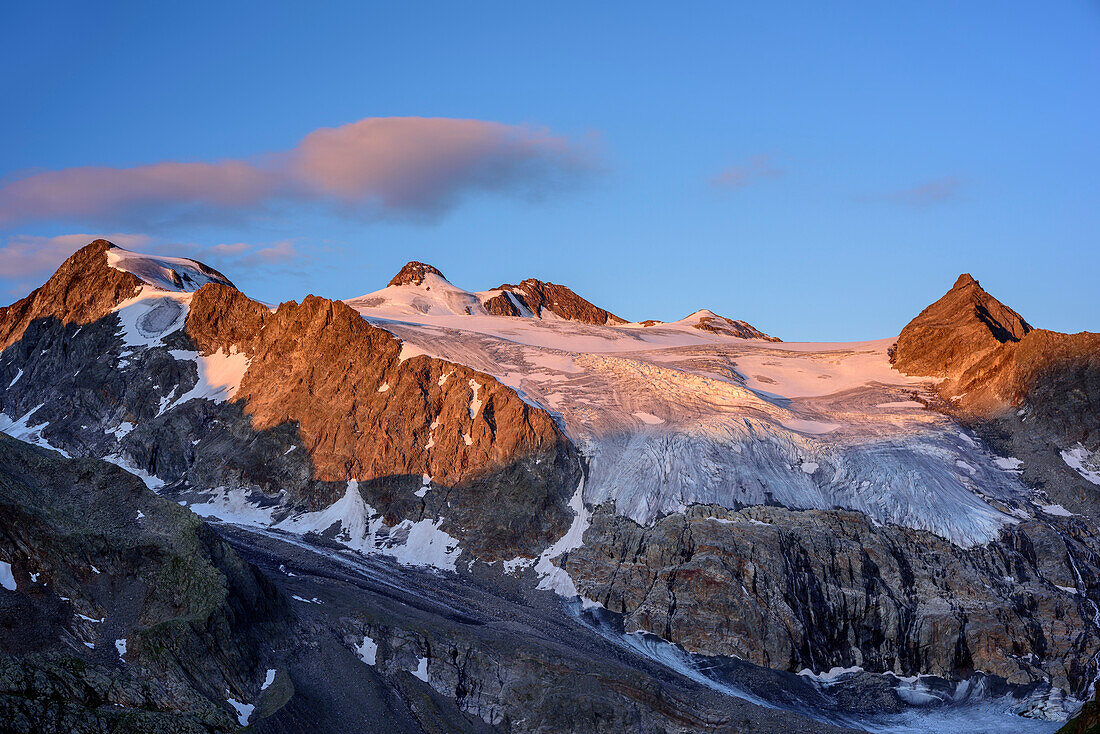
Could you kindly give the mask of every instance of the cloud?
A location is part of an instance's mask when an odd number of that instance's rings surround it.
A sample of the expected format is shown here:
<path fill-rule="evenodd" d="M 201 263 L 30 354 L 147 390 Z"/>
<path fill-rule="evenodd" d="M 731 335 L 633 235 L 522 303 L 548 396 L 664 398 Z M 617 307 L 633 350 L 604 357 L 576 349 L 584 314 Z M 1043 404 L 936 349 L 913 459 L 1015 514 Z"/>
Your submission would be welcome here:
<path fill-rule="evenodd" d="M 52 237 L 17 235 L 9 238 L 0 248 L 0 273 L 4 279 L 21 279 L 49 275 L 67 258 L 74 252 L 101 236 L 86 234 L 70 234 Z M 116 233 L 102 237 L 128 249 L 139 249 L 150 246 L 152 239 L 144 235 L 124 234 Z"/>
<path fill-rule="evenodd" d="M 304 254 L 299 251 L 292 240 L 282 240 L 274 243 L 257 245 L 248 243 L 221 244 L 199 250 L 186 256 L 206 262 L 219 263 L 219 269 L 252 269 L 284 264 L 305 258 Z"/>
<path fill-rule="evenodd" d="M 22 296 L 46 280 L 64 260 L 77 250 L 100 237 L 127 249 L 153 254 L 188 257 L 209 264 L 226 273 L 232 281 L 234 275 L 268 273 L 292 263 L 299 264 L 307 258 L 290 239 L 268 243 L 235 243 L 206 246 L 193 243 L 179 243 L 158 240 L 145 234 L 115 233 L 106 235 L 71 234 L 49 237 L 22 235 L 12 236 L 0 246 L 0 283 L 7 295 Z"/>
<path fill-rule="evenodd" d="M 541 129 L 485 121 L 442 118 L 373 118 L 308 133 L 293 149 L 254 157 L 210 162 L 162 162 L 126 168 L 88 166 L 36 173 L 0 184 L 0 227 L 31 221 L 138 222 L 147 225 L 198 217 L 248 214 L 282 203 L 307 203 L 335 207 L 341 214 L 365 218 L 434 219 L 449 211 L 465 196 L 479 192 L 515 193 L 534 198 L 573 182 L 596 168 L 592 152 L 576 142 Z"/>
<path fill-rule="evenodd" d="M 948 176 L 935 179 L 914 187 L 896 191 L 877 197 L 869 197 L 893 203 L 916 208 L 922 208 L 942 203 L 959 198 L 960 194 L 960 189 L 965 183 L 962 178 L 955 176 Z"/>
<path fill-rule="evenodd" d="M 724 189 L 738 189 L 761 181 L 778 179 L 785 174 L 784 170 L 774 165 L 775 155 L 754 155 L 744 163 L 729 166 L 710 179 L 711 186 Z"/>

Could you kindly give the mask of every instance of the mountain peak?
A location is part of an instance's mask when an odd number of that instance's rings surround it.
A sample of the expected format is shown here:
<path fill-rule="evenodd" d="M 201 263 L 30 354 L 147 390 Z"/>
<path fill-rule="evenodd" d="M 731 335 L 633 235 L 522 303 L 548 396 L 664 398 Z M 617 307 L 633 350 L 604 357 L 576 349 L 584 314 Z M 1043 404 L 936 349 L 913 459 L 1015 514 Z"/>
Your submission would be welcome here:
<path fill-rule="evenodd" d="M 498 293 L 484 303 L 486 310 L 496 315 L 515 316 L 532 315 L 543 319 L 550 314 L 562 319 L 597 325 L 612 325 L 625 323 L 625 320 L 606 310 L 596 306 L 577 294 L 568 287 L 528 277 L 518 284 L 504 284 L 493 290 Z"/>
<path fill-rule="evenodd" d="M 955 283 L 952 287 L 952 290 L 957 290 L 971 285 L 980 287 L 980 283 L 968 273 L 964 273 L 959 275 Z"/>
<path fill-rule="evenodd" d="M 417 261 L 409 261 L 391 280 L 387 286 L 414 285 L 421 285 L 428 274 L 435 275 L 442 279 L 446 280 L 445 276 L 436 268 L 428 264 Z"/>
<path fill-rule="evenodd" d="M 962 274 L 947 293 L 925 309 L 902 330 L 895 349 L 895 364 L 900 371 L 915 375 L 942 376 L 957 374 L 1002 343 L 1018 341 L 1033 328 L 1017 313 L 986 292 L 970 274 Z"/>
<path fill-rule="evenodd" d="M 696 329 L 717 334 L 747 339 L 760 339 L 777 342 L 782 340 L 768 335 L 742 320 L 735 320 L 719 315 L 712 311 L 704 308 L 693 313 L 676 323 L 686 325 Z"/>

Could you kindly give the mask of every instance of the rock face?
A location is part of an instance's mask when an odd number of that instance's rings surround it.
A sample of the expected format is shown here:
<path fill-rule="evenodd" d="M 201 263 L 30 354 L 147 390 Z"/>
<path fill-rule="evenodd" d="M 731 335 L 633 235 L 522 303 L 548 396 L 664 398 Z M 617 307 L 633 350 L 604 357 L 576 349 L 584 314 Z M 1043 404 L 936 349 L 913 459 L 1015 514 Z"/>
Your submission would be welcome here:
<path fill-rule="evenodd" d="M 240 723 L 227 698 L 250 702 L 258 695 L 271 644 L 285 626 L 285 606 L 275 588 L 189 511 L 153 494 L 135 476 L 102 461 L 70 460 L 0 435 L 0 558 L 11 567 L 14 588 L 0 589 L 0 716 L 5 732 L 234 731 Z"/>
<path fill-rule="evenodd" d="M 1100 734 L 1100 701 L 1094 699 L 1085 703 L 1080 712 L 1063 727 L 1056 734 Z"/>
<path fill-rule="evenodd" d="M 894 366 L 904 373 L 944 378 L 938 392 L 964 413 L 981 418 L 994 418 L 1026 405 L 1040 425 L 1054 431 L 1065 443 L 1082 442 L 1095 447 L 1100 444 L 1100 334 L 1083 333 L 1072 335 L 1032 328 L 1023 318 L 985 292 L 971 276 L 962 274 L 951 290 L 907 325 L 900 334 L 893 355 Z"/>
<path fill-rule="evenodd" d="M 1066 532 L 1039 521 L 1015 526 L 994 543 L 966 551 L 926 532 L 872 525 L 862 514 L 838 511 L 796 511 L 759 506 L 736 512 L 698 505 L 645 528 L 604 508 L 594 515 L 584 546 L 570 553 L 564 564 L 582 594 L 623 615 L 626 628 L 644 630 L 704 654 L 731 656 L 778 669 L 823 671 L 853 666 L 905 676 L 921 672 L 959 680 L 979 670 L 1022 684 L 1049 678 L 1055 685 L 1078 692 L 1087 690 L 1094 668 L 1090 657 L 1098 642 L 1090 604 L 1075 591 L 1100 582 L 1093 559 L 1100 544 L 1091 527 L 1078 521 Z"/>
<path fill-rule="evenodd" d="M 582 298 L 567 287 L 534 279 L 527 279 L 516 285 L 504 284 L 493 290 L 503 292 L 486 300 L 483 305 L 488 312 L 495 315 L 514 316 L 534 315 L 541 318 L 545 310 L 562 319 L 601 326 L 625 323 L 622 319 Z"/>
<path fill-rule="evenodd" d="M 905 373 L 939 377 L 951 377 L 961 374 L 1006 342 L 1019 342 L 1032 328 L 1019 314 L 1002 304 L 983 290 L 978 282 L 968 274 L 963 274 L 943 297 L 925 309 L 904 328 L 899 337 L 894 355 L 896 367 Z"/>
<path fill-rule="evenodd" d="M 426 274 L 433 274 L 441 278 L 444 278 L 443 274 L 437 269 L 430 265 L 416 261 L 411 261 L 404 266 L 391 280 L 387 286 L 415 285 L 418 286 L 423 283 Z"/>
<path fill-rule="evenodd" d="M 67 259 L 46 283 L 24 298 L 9 306 L 0 307 L 0 349 L 5 349 L 20 338 L 31 323 L 37 319 L 48 318 L 55 319 L 62 324 L 82 324 L 97 320 L 109 313 L 114 306 L 133 295 L 142 284 L 138 278 L 130 273 L 107 267 L 105 253 L 115 245 L 101 239 L 92 242 Z"/>

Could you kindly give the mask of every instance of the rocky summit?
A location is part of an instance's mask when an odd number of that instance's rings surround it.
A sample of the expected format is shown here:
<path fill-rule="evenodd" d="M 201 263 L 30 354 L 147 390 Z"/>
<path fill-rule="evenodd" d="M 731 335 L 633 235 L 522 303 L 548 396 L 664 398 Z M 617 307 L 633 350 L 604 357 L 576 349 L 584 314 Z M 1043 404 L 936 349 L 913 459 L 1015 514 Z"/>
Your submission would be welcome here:
<path fill-rule="evenodd" d="M 1100 666 L 1100 334 L 1063 334 L 1034 327 L 967 274 L 891 339 L 848 343 L 787 343 L 739 320 L 700 310 L 678 321 L 627 321 L 563 286 L 531 278 L 482 291 L 459 288 L 433 266 L 411 261 L 384 288 L 343 302 L 313 295 L 274 306 L 250 298 L 220 272 L 192 259 L 135 253 L 98 239 L 74 253 L 39 289 L 0 311 L 0 592 L 0 731 L 29 732 L 962 732 L 1092 731 Z"/>

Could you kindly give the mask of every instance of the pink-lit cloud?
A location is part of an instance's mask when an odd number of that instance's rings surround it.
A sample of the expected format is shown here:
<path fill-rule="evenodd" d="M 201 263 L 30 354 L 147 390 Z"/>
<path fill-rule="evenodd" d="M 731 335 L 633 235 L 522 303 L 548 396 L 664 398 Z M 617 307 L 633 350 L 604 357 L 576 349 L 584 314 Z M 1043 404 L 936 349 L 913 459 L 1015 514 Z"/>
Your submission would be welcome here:
<path fill-rule="evenodd" d="M 965 182 L 960 176 L 948 176 L 935 179 L 913 187 L 891 192 L 875 198 L 893 203 L 916 208 L 922 208 L 942 203 L 959 198 L 961 189 Z"/>
<path fill-rule="evenodd" d="M 761 181 L 778 179 L 784 175 L 786 171 L 775 164 L 775 156 L 769 154 L 753 155 L 744 162 L 727 167 L 711 178 L 710 183 L 717 188 L 728 189 L 739 189 Z"/>
<path fill-rule="evenodd" d="M 474 120 L 411 117 L 407 118 L 373 118 L 308 133 L 293 149 L 249 158 L 206 162 L 162 162 L 132 167 L 79 167 L 35 173 L 0 185 L 0 226 L 43 220 L 156 223 L 194 216 L 249 212 L 287 202 L 335 205 L 342 213 L 372 218 L 433 218 L 447 211 L 468 194 L 479 192 L 509 192 L 534 197 L 572 181 L 594 169 L 593 153 L 586 146 L 537 128 Z"/>
<path fill-rule="evenodd" d="M 101 235 L 81 234 L 68 234 L 51 237 L 16 235 L 9 238 L 0 246 L 0 274 L 7 279 L 39 278 L 50 274 L 67 258 L 75 251 L 99 237 Z M 128 249 L 140 250 L 144 248 L 149 249 L 153 243 L 152 239 L 144 235 L 115 233 L 101 237 Z"/>

